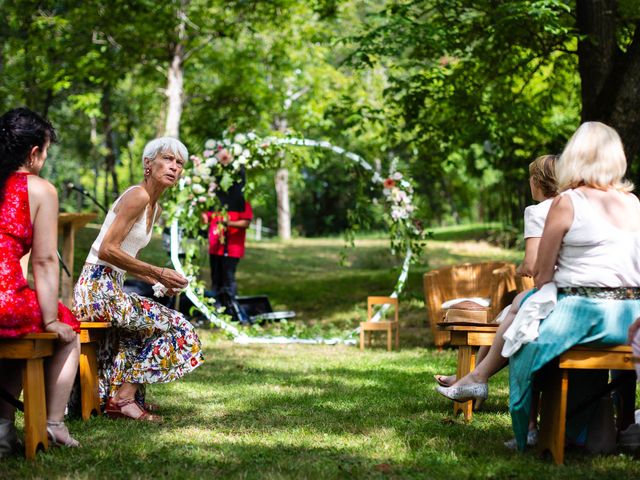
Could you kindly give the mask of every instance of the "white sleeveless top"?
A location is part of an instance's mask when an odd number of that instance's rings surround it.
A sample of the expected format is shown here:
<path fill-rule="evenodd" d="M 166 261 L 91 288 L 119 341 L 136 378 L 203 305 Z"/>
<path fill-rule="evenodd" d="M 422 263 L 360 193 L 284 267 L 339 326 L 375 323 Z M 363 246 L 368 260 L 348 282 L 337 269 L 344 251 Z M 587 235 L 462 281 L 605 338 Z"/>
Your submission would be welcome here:
<path fill-rule="evenodd" d="M 120 245 L 121 250 L 135 258 L 139 251 L 147 245 L 151 239 L 153 228 L 147 233 L 147 208 L 145 208 L 144 214 L 138 219 Z M 105 235 L 111 226 L 116 216 L 114 210 L 121 199 L 127 192 L 136 187 L 143 188 L 138 185 L 134 185 L 125 191 L 112 205 L 107 214 L 98 236 L 92 245 L 88 256 L 85 262 L 91 264 L 106 265 L 118 272 L 124 273 L 125 271 L 113 265 L 98 258 L 98 253 Z M 156 219 L 158 205 L 156 204 L 153 214 L 152 226 Z"/>
<path fill-rule="evenodd" d="M 526 207 L 524 213 L 524 238 L 537 238 L 541 237 L 546 219 L 553 200 L 551 197 L 537 204 Z"/>
<path fill-rule="evenodd" d="M 554 281 L 557 287 L 585 286 L 604 287 L 640 287 L 640 231 L 626 231 L 615 226 L 594 209 L 585 195 L 580 190 L 569 190 L 561 194 L 570 197 L 573 205 L 574 217 L 571 227 L 565 235 L 558 255 L 557 266 L 554 276 Z"/>

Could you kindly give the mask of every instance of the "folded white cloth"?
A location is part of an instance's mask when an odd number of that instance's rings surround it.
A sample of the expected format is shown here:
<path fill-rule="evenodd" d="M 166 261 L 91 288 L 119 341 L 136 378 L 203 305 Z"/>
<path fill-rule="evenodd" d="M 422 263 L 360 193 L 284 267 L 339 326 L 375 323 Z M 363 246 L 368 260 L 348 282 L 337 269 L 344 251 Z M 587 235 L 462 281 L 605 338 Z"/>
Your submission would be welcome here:
<path fill-rule="evenodd" d="M 470 298 L 458 298 L 446 301 L 447 302 L 442 303 L 441 308 L 445 310 L 451 308 L 457 304 L 466 301 L 471 301 L 479 304 L 484 307 L 489 307 L 491 302 L 491 298 L 479 297 L 472 297 Z"/>
<path fill-rule="evenodd" d="M 156 282 L 152 287 L 154 294 L 155 297 L 162 297 L 168 292 L 168 288 L 159 282 Z"/>
<path fill-rule="evenodd" d="M 504 357 L 509 357 L 518 351 L 522 345 L 532 342 L 537 338 L 540 321 L 548 316 L 553 310 L 557 302 L 557 288 L 555 283 L 551 282 L 546 284 L 539 290 L 528 298 L 520 307 L 511 325 L 506 331 L 503 336 L 505 342 L 501 354 Z"/>

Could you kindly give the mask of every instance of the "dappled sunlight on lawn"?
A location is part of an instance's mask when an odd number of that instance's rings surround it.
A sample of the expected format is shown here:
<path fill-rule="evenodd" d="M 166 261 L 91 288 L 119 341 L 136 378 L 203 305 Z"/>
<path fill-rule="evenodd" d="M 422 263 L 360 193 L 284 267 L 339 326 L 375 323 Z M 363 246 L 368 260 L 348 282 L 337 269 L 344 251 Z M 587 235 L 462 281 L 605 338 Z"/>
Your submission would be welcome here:
<path fill-rule="evenodd" d="M 207 362 L 181 381 L 148 387 L 148 400 L 159 403 L 165 420 L 163 425 L 95 418 L 87 422 L 72 420 L 68 425 L 84 446 L 76 450 L 53 449 L 30 463 L 14 457 L 2 461 L 7 478 L 50 478 L 53 471 L 56 478 L 268 478 L 414 478 L 530 478 L 636 478 L 640 473 L 638 463 L 628 456 L 590 457 L 569 453 L 566 467 L 559 469 L 530 453 L 523 455 L 506 450 L 501 444 L 511 436 L 506 397 L 506 375 L 502 373 L 492 380 L 492 396 L 470 424 L 452 414 L 452 404 L 435 392 L 432 374 L 451 372 L 455 367 L 455 351 L 405 347 L 397 353 L 375 348 L 362 353 L 355 347 L 340 346 L 268 345 L 240 346 L 209 330 L 200 330 Z"/>
<path fill-rule="evenodd" d="M 512 437 L 508 407 L 508 379 L 506 369 L 491 380 L 489 398 L 470 424 L 453 414 L 452 403 L 437 393 L 432 375 L 454 373 L 456 352 L 451 348 L 439 353 L 431 347 L 431 334 L 426 322 L 422 282 L 423 272 L 446 264 L 490 260 L 518 260 L 520 252 L 499 249 L 481 241 L 428 241 L 424 255 L 412 266 L 405 289 L 400 298 L 400 351 L 386 352 L 384 335 L 374 336 L 373 347 L 361 352 L 357 347 L 340 345 L 237 345 L 216 330 L 199 329 L 207 361 L 181 381 L 148 387 L 148 400 L 159 404 L 165 420 L 162 425 L 98 418 L 68 421 L 72 432 L 84 446 L 76 450 L 53 449 L 29 463 L 17 457 L 2 460 L 7 478 L 239 478 L 244 479 L 333 478 L 640 478 L 640 464 L 630 456 L 591 457 L 568 451 L 566 467 L 559 469 L 532 453 L 516 454 L 503 448 L 503 442 Z M 240 294 L 267 294 L 276 309 L 293 309 L 299 314 L 292 322 L 349 331 L 366 317 L 366 296 L 390 294 L 403 258 L 390 255 L 387 239 L 369 238 L 357 241 L 356 248 L 345 248 L 341 238 L 251 242 L 238 270 Z M 144 257 L 161 266 L 168 259 L 155 236 Z M 87 248 L 95 231 L 79 237 L 79 250 Z M 341 256 L 346 255 L 347 265 L 340 265 Z"/>

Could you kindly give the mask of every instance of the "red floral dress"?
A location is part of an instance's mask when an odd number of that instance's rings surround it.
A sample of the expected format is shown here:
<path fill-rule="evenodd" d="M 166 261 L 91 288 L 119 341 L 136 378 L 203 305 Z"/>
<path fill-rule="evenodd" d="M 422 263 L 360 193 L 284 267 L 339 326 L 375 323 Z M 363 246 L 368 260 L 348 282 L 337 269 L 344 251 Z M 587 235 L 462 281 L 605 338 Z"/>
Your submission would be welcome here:
<path fill-rule="evenodd" d="M 5 185 L 3 198 L 0 207 L 0 337 L 15 337 L 30 333 L 43 332 L 42 316 L 35 291 L 29 287 L 28 282 L 24 277 L 20 263 L 20 259 L 31 250 L 33 235 L 33 228 L 30 217 L 27 177 L 29 173 L 17 172 L 9 177 Z M 79 322 L 67 307 L 58 303 L 58 320 L 71 326 L 79 332 Z"/>

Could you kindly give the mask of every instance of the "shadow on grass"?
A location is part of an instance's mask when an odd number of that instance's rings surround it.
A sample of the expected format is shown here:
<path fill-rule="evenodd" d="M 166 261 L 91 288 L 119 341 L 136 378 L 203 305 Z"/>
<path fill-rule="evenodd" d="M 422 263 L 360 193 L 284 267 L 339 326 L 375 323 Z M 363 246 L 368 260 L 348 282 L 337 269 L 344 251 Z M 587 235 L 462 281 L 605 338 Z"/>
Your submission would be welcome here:
<path fill-rule="evenodd" d="M 76 450 L 54 450 L 29 463 L 19 459 L 7 459 L 3 470 L 10 478 L 388 478 L 630 478 L 640 473 L 637 462 L 621 457 L 587 457 L 573 453 L 568 456 L 566 468 L 557 468 L 531 454 L 519 455 L 502 448 L 502 442 L 510 436 L 506 403 L 505 376 L 497 378 L 489 410 L 479 413 L 470 424 L 451 416 L 451 403 L 435 393 L 431 374 L 454 367 L 454 352 L 437 353 L 429 349 L 414 349 L 393 353 L 367 351 L 362 353 L 347 347 L 321 347 L 237 346 L 203 333 L 208 362 L 180 382 L 150 388 L 151 400 L 160 402 L 165 421 L 162 425 L 97 418 L 87 422 L 68 422 L 84 446 Z"/>

